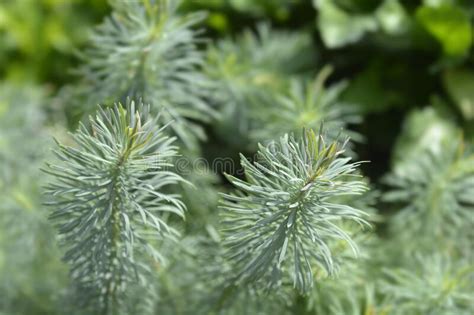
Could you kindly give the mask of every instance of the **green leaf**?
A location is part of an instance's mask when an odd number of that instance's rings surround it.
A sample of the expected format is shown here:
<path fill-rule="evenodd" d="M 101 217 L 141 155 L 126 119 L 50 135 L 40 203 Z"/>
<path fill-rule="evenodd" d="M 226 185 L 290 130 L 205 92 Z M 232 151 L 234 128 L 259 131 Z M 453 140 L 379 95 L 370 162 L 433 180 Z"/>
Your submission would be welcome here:
<path fill-rule="evenodd" d="M 463 116 L 466 120 L 474 120 L 474 72 L 463 69 L 458 69 L 456 70 L 449 70 L 444 73 L 443 79 L 444 87 L 451 97 L 461 112 Z"/>
<path fill-rule="evenodd" d="M 344 45 L 356 42 L 361 39 L 366 32 L 375 31 L 377 28 L 377 21 L 373 16 L 367 15 L 351 15 L 340 8 L 332 2 L 325 0 L 321 0 L 314 3 L 319 10 L 318 27 L 323 41 L 328 48 L 336 48 L 344 46 Z"/>
<path fill-rule="evenodd" d="M 404 33 L 407 29 L 410 23 L 410 19 L 405 10 L 398 0 L 385 0 L 376 11 L 375 14 L 379 24 L 382 30 L 387 33 L 393 35 L 398 35 Z"/>
<path fill-rule="evenodd" d="M 394 90 L 387 82 L 388 82 L 392 85 L 396 78 L 388 71 L 383 71 L 383 65 L 379 62 L 374 62 L 363 71 L 356 75 L 342 95 L 342 101 L 356 108 L 357 111 L 361 113 L 382 112 L 403 102 L 401 95 Z M 392 68 L 396 67 L 392 64 Z"/>
<path fill-rule="evenodd" d="M 458 7 L 445 4 L 435 7 L 423 6 L 418 9 L 416 13 L 416 18 L 429 33 L 438 40 L 442 47 L 445 55 L 453 57 L 464 57 L 468 52 L 471 46 L 472 40 L 472 31 L 469 16 L 465 11 Z"/>

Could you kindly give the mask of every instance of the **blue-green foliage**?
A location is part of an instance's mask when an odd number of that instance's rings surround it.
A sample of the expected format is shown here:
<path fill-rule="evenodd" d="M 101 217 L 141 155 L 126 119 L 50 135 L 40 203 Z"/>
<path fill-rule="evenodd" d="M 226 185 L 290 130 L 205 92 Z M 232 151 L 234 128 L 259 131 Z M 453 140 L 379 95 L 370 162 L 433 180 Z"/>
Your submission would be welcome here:
<path fill-rule="evenodd" d="M 443 315 L 467 315 L 472 313 L 473 307 L 474 299 L 471 293 L 474 289 L 474 268 L 472 261 L 459 259 L 454 260 L 448 256 L 436 254 L 427 256 L 416 256 L 412 265 L 411 263 L 409 268 L 401 268 L 386 270 L 386 276 L 385 280 L 382 284 L 382 292 L 386 293 L 388 297 L 387 302 L 387 308 L 391 310 L 389 314 L 413 314 L 420 315 L 424 314 Z"/>
<path fill-rule="evenodd" d="M 304 73 L 314 62 L 316 54 L 312 45 L 310 37 L 305 34 L 272 30 L 268 24 L 259 24 L 255 32 L 247 30 L 235 39 L 227 38 L 221 40 L 209 48 L 207 55 L 206 74 L 215 82 L 211 99 L 220 109 L 220 122 L 217 129 L 224 137 L 237 132 L 241 139 L 235 139 L 234 142 L 243 141 L 249 137 L 249 133 L 255 128 L 259 129 L 259 122 L 255 120 L 261 114 L 260 109 L 264 98 L 272 96 L 288 86 L 288 79 L 299 73 Z"/>
<path fill-rule="evenodd" d="M 174 214 L 184 218 L 185 205 L 175 195 L 165 193 L 166 187 L 182 180 L 180 176 L 168 170 L 171 159 L 176 153 L 176 147 L 172 145 L 173 139 L 166 136 L 158 123 L 159 117 L 149 117 L 149 107 L 140 106 L 136 108 L 132 101 L 129 106 L 116 105 L 112 108 L 99 109 L 98 114 L 90 120 L 90 128 L 81 124 L 77 132 L 72 135 L 75 146 L 58 145 L 56 152 L 57 162 L 49 163 L 45 171 L 54 177 L 45 190 L 51 200 L 47 204 L 53 208 L 50 218 L 57 227 L 60 238 L 66 249 L 64 260 L 70 265 L 72 278 L 80 292 L 79 297 L 98 314 L 116 314 L 126 301 L 124 297 L 130 285 L 139 284 L 146 288 L 147 274 L 151 272 L 152 261 L 163 263 L 165 259 L 155 247 L 157 242 L 176 237 L 179 233 L 166 223 L 166 214 Z M 150 263 L 144 256 L 153 258 Z"/>
<path fill-rule="evenodd" d="M 229 175 L 228 180 L 240 191 L 234 194 L 225 194 L 222 206 L 224 213 L 225 242 L 228 259 L 235 264 L 234 280 L 238 283 L 249 283 L 264 278 L 267 284 L 277 285 L 281 280 L 282 276 L 288 273 L 296 289 L 303 293 L 309 290 L 313 284 L 313 274 L 319 267 L 330 276 L 337 272 L 337 264 L 333 256 L 330 242 L 338 239 L 348 242 L 355 253 L 359 251 L 347 232 L 339 226 L 343 220 L 353 220 L 363 225 L 367 224 L 364 213 L 350 206 L 332 201 L 335 196 L 362 194 L 366 188 L 363 181 L 352 180 L 359 163 L 350 162 L 350 158 L 342 156 L 345 144 L 340 145 L 337 141 L 326 143 L 323 134 L 316 135 L 313 131 L 306 131 L 300 140 L 286 135 L 278 141 L 270 143 L 267 147 L 260 146 L 257 159 L 253 164 L 241 155 L 241 161 L 246 177 L 245 181 Z"/>
<path fill-rule="evenodd" d="M 461 131 L 455 128 L 451 121 L 441 119 L 439 114 L 433 110 L 427 110 L 413 112 L 405 124 L 405 131 L 394 155 L 393 171 L 384 178 L 384 182 L 389 186 L 389 190 L 382 196 L 383 200 L 395 204 L 401 208 L 392 220 L 391 232 L 402 240 L 417 238 L 417 243 L 408 243 L 403 248 L 419 251 L 422 247 L 432 248 L 433 241 L 439 244 L 445 243 L 450 247 L 454 246 L 460 249 L 466 250 L 466 242 L 472 235 L 474 200 L 474 156 L 472 152 L 472 145 L 462 137 Z M 423 129 L 419 126 L 423 122 Z"/>
<path fill-rule="evenodd" d="M 340 99 L 340 94 L 345 88 L 348 82 L 341 82 L 325 88 L 324 84 L 331 72 L 331 67 L 324 67 L 313 81 L 294 79 L 289 82 L 288 92 L 282 93 L 275 93 L 261 100 L 259 110 L 254 110 L 253 114 L 256 121 L 254 128 L 251 132 L 252 138 L 258 141 L 266 141 L 287 133 L 297 133 L 303 128 L 310 128 L 317 129 L 323 122 L 326 128 L 326 140 L 335 140 L 341 132 L 345 133 L 350 136 L 352 140 L 361 140 L 360 135 L 347 129 L 349 123 L 354 124 L 360 122 L 360 118 L 355 111 L 350 108 L 349 104 L 344 104 Z M 264 128 L 259 128 L 262 126 L 267 126 Z"/>
<path fill-rule="evenodd" d="M 210 84 L 201 70 L 203 66 L 203 53 L 197 46 L 203 43 L 200 32 L 194 28 L 201 22 L 205 15 L 199 12 L 181 16 L 176 13 L 179 1 L 162 0 L 124 1 L 111 1 L 113 12 L 111 16 L 106 18 L 92 33 L 87 47 L 80 55 L 83 62 L 75 71 L 80 81 L 63 91 L 64 102 L 74 107 L 73 114 L 81 116 L 84 112 L 84 107 L 88 108 L 86 112 L 92 112 L 97 104 L 112 104 L 117 101 L 125 101 L 127 97 L 141 98 L 152 106 L 153 113 L 161 112 L 162 122 L 175 121 L 169 128 L 189 147 L 195 147 L 197 139 L 205 139 L 202 127 L 194 121 L 209 121 L 214 113 L 203 98 L 208 94 Z"/>
<path fill-rule="evenodd" d="M 400 0 L 209 0 L 108 0 L 74 0 L 21 0 L 0 2 L 0 76 L 22 82 L 22 87 L 0 82 L 0 315 L 259 314 L 350 315 L 465 315 L 473 313 L 474 150 L 472 44 L 474 7 L 469 0 L 404 1 Z M 99 21 L 108 9 L 111 13 L 91 33 L 83 32 L 91 21 Z M 75 81 L 66 81 L 68 64 L 74 64 Z M 79 124 L 79 129 L 69 135 L 65 129 Z M 134 104 L 126 99 L 142 100 L 147 106 Z M 314 130 L 325 127 L 320 135 L 301 129 Z M 76 46 L 79 59 L 69 52 Z"/>
<path fill-rule="evenodd" d="M 0 86 L 0 192 L 2 196 L 0 206 L 0 313 L 15 315 L 28 314 L 35 314 L 39 311 L 55 315 L 60 293 L 66 282 L 66 273 L 55 245 L 55 232 L 47 221 L 47 210 L 42 204 L 44 200 L 41 187 L 46 182 L 39 169 L 46 159 L 52 158 L 48 150 L 50 143 L 45 124 L 45 116 L 42 109 L 47 99 L 45 90 L 34 86 L 19 86 L 3 83 Z"/>

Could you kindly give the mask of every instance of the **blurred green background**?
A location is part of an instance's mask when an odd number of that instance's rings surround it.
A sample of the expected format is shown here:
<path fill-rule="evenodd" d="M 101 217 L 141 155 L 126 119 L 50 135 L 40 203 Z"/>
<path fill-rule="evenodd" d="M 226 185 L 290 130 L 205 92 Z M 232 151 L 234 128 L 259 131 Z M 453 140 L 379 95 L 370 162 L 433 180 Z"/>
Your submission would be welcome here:
<path fill-rule="evenodd" d="M 364 124 L 358 127 L 368 138 L 361 152 L 363 157 L 376 153 L 383 160 L 388 160 L 390 149 L 405 114 L 413 108 L 435 103 L 453 115 L 468 132 L 472 135 L 473 103 L 473 93 L 470 87 L 474 81 L 472 45 L 473 40 L 472 21 L 474 13 L 474 3 L 469 0 L 429 0 L 423 1 L 405 0 L 325 0 L 315 1 L 293 0 L 187 0 L 181 7 L 183 11 L 205 10 L 209 12 L 206 22 L 206 34 L 213 39 L 234 35 L 245 29 L 252 28 L 260 21 L 270 21 L 274 28 L 311 33 L 316 49 L 318 65 L 332 64 L 334 71 L 329 81 L 347 80 L 351 82 L 341 98 L 357 107 L 366 117 Z M 85 44 L 92 27 L 111 11 L 106 0 L 3 0 L 0 5 L 0 75 L 3 81 L 19 84 L 31 83 L 45 86 L 49 95 L 54 95 L 62 85 L 75 82 L 70 70 L 80 63 L 75 52 L 80 51 Z M 383 173 L 387 165 L 372 165 L 373 176 Z"/>

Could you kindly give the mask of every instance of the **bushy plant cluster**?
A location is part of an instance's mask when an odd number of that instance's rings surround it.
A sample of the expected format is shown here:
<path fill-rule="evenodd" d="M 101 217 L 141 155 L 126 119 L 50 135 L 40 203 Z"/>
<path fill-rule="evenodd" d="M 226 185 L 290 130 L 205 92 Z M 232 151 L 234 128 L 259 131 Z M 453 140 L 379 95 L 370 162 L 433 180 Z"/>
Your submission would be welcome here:
<path fill-rule="evenodd" d="M 81 12 L 79 21 L 93 20 L 103 9 L 111 12 L 81 40 L 84 26 L 75 32 L 68 22 L 62 32 L 42 31 L 43 55 L 18 48 L 22 36 L 31 36 L 32 23 L 14 19 L 26 1 L 0 3 L 0 34 L 6 30 L 8 36 L 1 38 L 0 63 L 17 60 L 19 65 L 5 68 L 0 88 L 0 315 L 256 314 L 367 315 L 468 315 L 474 313 L 474 80 L 472 45 L 474 9 L 468 1 L 424 1 L 288 0 L 269 1 L 113 0 Z M 66 4 L 59 15 L 55 1 L 37 2 L 38 16 L 49 16 L 44 23 L 60 23 L 76 7 L 85 8 L 90 1 Z M 51 47 L 62 41 L 47 32 L 68 38 L 62 53 Z M 69 40 L 78 48 L 73 58 Z M 27 80 L 30 64 L 36 64 Z"/>

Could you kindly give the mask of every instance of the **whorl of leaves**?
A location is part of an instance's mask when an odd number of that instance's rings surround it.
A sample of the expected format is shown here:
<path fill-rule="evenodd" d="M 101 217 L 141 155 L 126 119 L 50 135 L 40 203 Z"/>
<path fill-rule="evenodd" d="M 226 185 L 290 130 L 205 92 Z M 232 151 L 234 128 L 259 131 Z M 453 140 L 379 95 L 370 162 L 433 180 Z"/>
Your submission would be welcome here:
<path fill-rule="evenodd" d="M 471 314 L 474 307 L 474 298 L 472 294 L 474 287 L 474 266 L 469 259 L 454 260 L 439 254 L 427 256 L 416 256 L 414 262 L 409 268 L 385 269 L 386 278 L 381 285 L 382 290 L 387 296 L 387 306 L 390 310 L 389 314 L 399 315 L 406 314 L 458 315 L 466 315 Z"/>
<path fill-rule="evenodd" d="M 208 76 L 215 82 L 212 97 L 215 104 L 220 107 L 225 128 L 230 128 L 226 125 L 236 125 L 237 130 L 245 136 L 250 128 L 250 124 L 254 114 L 251 110 L 253 103 L 258 104 L 258 100 L 264 95 L 280 90 L 286 86 L 288 77 L 305 71 L 307 67 L 313 63 L 315 54 L 312 46 L 311 37 L 306 34 L 277 31 L 272 30 L 268 24 L 259 24 L 255 32 L 248 30 L 234 40 L 229 38 L 218 41 L 215 45 L 209 48 L 207 55 L 207 65 L 205 69 Z"/>
<path fill-rule="evenodd" d="M 200 37 L 200 31 L 194 28 L 203 20 L 205 15 L 201 12 L 184 15 L 178 15 L 176 11 L 180 1 L 162 0 L 157 1 L 149 0 L 123 1 L 112 1 L 113 12 L 91 35 L 89 44 L 81 56 L 83 63 L 75 72 L 80 79 L 79 83 L 65 90 L 65 97 L 77 103 L 76 109 L 82 112 L 83 104 L 111 104 L 116 101 L 124 101 L 127 97 L 140 98 L 151 105 L 154 112 L 161 111 L 162 121 L 175 121 L 171 127 L 174 132 L 187 146 L 192 147 L 196 139 L 205 137 L 203 130 L 195 121 L 208 121 L 215 113 L 203 99 L 207 94 L 209 82 L 200 70 L 203 65 L 203 54 L 197 47 L 204 42 Z"/>
<path fill-rule="evenodd" d="M 182 180 L 180 176 L 167 170 L 171 168 L 170 160 L 176 153 L 176 148 L 172 145 L 173 139 L 163 135 L 163 129 L 158 126 L 158 117 L 150 118 L 147 106 L 136 110 L 132 101 L 125 109 L 119 104 L 112 108 L 100 109 L 95 118 L 90 117 L 90 128 L 83 125 L 72 136 L 75 146 L 71 147 L 59 144 L 55 153 L 59 161 L 47 165 L 45 171 L 53 176 L 46 192 L 49 196 L 48 205 L 54 209 L 49 217 L 58 229 L 61 241 L 67 250 L 63 259 L 70 265 L 72 277 L 81 293 L 80 297 L 100 314 L 113 314 L 120 308 L 129 285 L 145 285 L 145 276 L 149 270 L 151 257 L 158 262 L 163 262 L 164 258 L 153 246 L 153 240 L 158 241 L 175 237 L 178 233 L 165 222 L 163 215 L 172 213 L 184 218 L 185 207 L 176 195 L 163 193 L 163 189 Z"/>
<path fill-rule="evenodd" d="M 340 227 L 340 223 L 348 219 L 365 225 L 364 212 L 347 205 L 333 202 L 332 197 L 359 194 L 366 190 L 365 183 L 354 179 L 359 162 L 351 162 L 349 157 L 342 157 L 347 141 L 342 144 L 336 141 L 326 144 L 322 132 L 318 136 L 312 131 L 305 131 L 301 139 L 297 140 L 291 136 L 286 135 L 265 147 L 260 145 L 257 160 L 253 164 L 241 155 L 241 163 L 246 175 L 246 181 L 229 175 L 227 177 L 232 184 L 239 189 L 235 194 L 223 194 L 222 206 L 226 238 L 227 258 L 234 263 L 236 272 L 234 280 L 238 283 L 249 283 L 264 278 L 272 285 L 280 281 L 284 273 L 289 274 L 295 287 L 301 292 L 307 293 L 313 284 L 313 274 L 317 265 L 330 275 L 336 272 L 337 266 L 330 247 L 329 242 L 337 239 L 346 241 L 357 254 L 357 247 L 347 232 Z"/>
<path fill-rule="evenodd" d="M 360 122 L 360 118 L 351 107 L 339 100 L 340 95 L 344 90 L 346 86 L 346 82 L 341 82 L 325 88 L 324 84 L 331 72 L 331 67 L 327 66 L 322 69 L 314 80 L 309 82 L 301 79 L 294 79 L 290 81 L 289 91 L 286 93 L 277 93 L 264 99 L 265 109 L 260 109 L 254 113 L 258 126 L 265 126 L 265 128 L 255 128 L 252 131 L 253 138 L 259 141 L 263 141 L 269 139 L 274 139 L 286 133 L 293 133 L 297 132 L 303 128 L 310 128 L 317 129 L 324 122 L 326 129 L 326 136 L 329 141 L 335 140 L 342 129 L 353 140 L 360 140 L 360 135 L 346 130 L 348 125 Z"/>
<path fill-rule="evenodd" d="M 225 79 L 222 83 L 227 83 L 233 81 L 242 85 L 257 84 L 272 84 L 272 81 L 278 80 L 278 74 L 292 74 L 304 71 L 306 67 L 314 61 L 311 38 L 305 34 L 299 34 L 288 32 L 272 30 L 269 24 L 258 24 L 255 32 L 247 30 L 240 36 L 234 40 L 229 38 L 221 40 L 209 49 L 208 56 L 209 68 L 206 68 L 210 75 Z"/>
<path fill-rule="evenodd" d="M 440 143 L 440 150 L 425 149 L 416 156 L 410 155 L 410 159 L 402 160 L 395 166 L 393 171 L 384 179 L 391 189 L 382 196 L 384 200 L 401 206 L 401 210 L 393 219 L 394 232 L 400 237 L 409 239 L 416 235 L 419 241 L 416 247 L 421 248 L 420 244 L 430 245 L 434 238 L 438 241 L 452 241 L 462 248 L 465 245 L 470 248 L 468 244 L 461 243 L 472 237 L 472 228 L 474 224 L 474 155 L 468 152 L 467 144 L 459 137 Z M 406 243 L 404 248 L 409 248 L 410 244 Z M 422 237 L 426 238 L 424 243 Z"/>
<path fill-rule="evenodd" d="M 0 211 L 0 314 L 36 314 L 39 308 L 44 314 L 55 314 L 55 303 L 45 303 L 54 300 L 58 293 L 63 287 L 66 274 L 62 264 L 58 257 L 58 252 L 54 243 L 55 232 L 47 220 L 46 209 L 42 205 L 43 200 L 41 187 L 44 183 L 44 176 L 39 170 L 45 159 L 50 157 L 46 149 L 50 144 L 42 107 L 47 101 L 45 90 L 35 86 L 22 86 L 6 83 L 0 83 L 0 194 L 1 198 Z"/>

